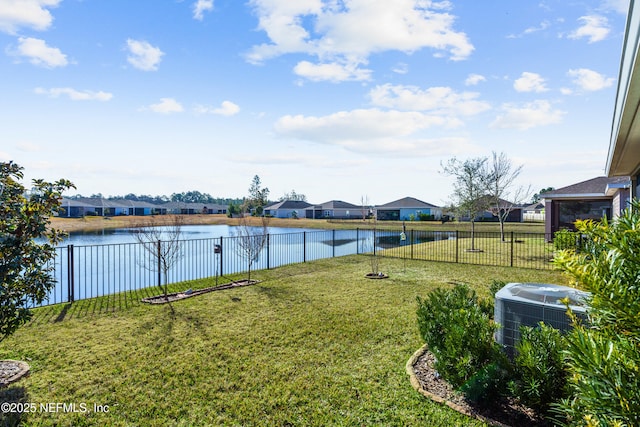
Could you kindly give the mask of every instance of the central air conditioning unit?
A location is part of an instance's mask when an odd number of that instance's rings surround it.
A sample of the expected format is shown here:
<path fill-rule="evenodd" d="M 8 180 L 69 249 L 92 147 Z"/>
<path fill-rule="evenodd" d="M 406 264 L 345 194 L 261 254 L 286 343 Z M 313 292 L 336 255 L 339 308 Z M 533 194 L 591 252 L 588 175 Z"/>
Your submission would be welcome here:
<path fill-rule="evenodd" d="M 571 320 L 567 313 L 567 307 L 562 301 L 567 297 L 571 310 L 585 322 L 587 307 L 586 301 L 591 294 L 573 288 L 553 284 L 531 283 L 509 283 L 495 294 L 494 319 L 499 325 L 495 338 L 498 343 L 502 345 L 509 357 L 513 357 L 515 347 L 520 338 L 520 326 L 536 327 L 540 321 L 563 332 L 571 330 Z"/>

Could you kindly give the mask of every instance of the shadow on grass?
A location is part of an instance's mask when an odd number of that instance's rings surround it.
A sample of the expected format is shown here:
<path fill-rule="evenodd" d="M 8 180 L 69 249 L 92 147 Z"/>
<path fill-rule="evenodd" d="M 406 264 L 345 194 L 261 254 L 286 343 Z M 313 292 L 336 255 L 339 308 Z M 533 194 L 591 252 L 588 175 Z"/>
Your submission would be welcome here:
<path fill-rule="evenodd" d="M 0 402 L 3 406 L 3 410 L 0 413 L 0 426 L 17 426 L 22 424 L 28 412 L 24 410 L 24 405 L 28 403 L 28 396 L 25 388 L 18 386 L 9 386 L 8 388 L 0 389 Z M 6 411 L 5 408 L 6 404 L 10 405 Z"/>
<path fill-rule="evenodd" d="M 76 318 L 82 318 L 95 315 L 114 313 L 146 305 L 140 300 L 164 294 L 163 290 L 155 285 L 150 287 L 137 289 L 104 296 L 64 303 L 54 304 L 32 309 L 33 316 L 29 323 L 34 325 L 50 323 L 57 323 Z M 282 289 L 275 289 L 269 286 L 268 282 L 286 279 L 308 274 L 314 274 L 321 271 L 335 268 L 335 262 L 350 264 L 362 262 L 359 258 L 341 257 L 279 267 L 271 270 L 257 270 L 256 279 L 260 281 L 258 291 L 267 295 L 271 298 L 286 299 L 290 293 Z M 175 283 L 168 286 L 168 293 L 183 292 L 188 289 L 196 290 L 214 286 L 215 277 L 191 281 Z M 220 278 L 226 283 L 242 279 L 244 274 L 235 274 Z M 178 312 L 173 315 L 178 316 Z"/>

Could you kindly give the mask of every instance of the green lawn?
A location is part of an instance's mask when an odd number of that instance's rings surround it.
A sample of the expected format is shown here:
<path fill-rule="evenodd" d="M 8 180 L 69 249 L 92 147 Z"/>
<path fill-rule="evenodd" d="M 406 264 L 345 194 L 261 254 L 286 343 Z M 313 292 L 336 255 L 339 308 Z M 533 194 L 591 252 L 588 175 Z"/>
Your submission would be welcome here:
<path fill-rule="evenodd" d="M 505 241 L 501 240 L 499 233 L 478 233 L 474 240 L 473 246 L 477 251 L 469 251 L 472 247 L 471 239 L 468 233 L 461 234 L 459 239 L 441 240 L 397 247 L 379 251 L 378 254 L 385 257 L 392 257 L 409 258 L 433 261 L 457 262 L 465 264 L 475 264 L 499 266 L 510 266 L 526 268 L 547 269 L 554 269 L 552 261 L 554 249 L 552 244 L 546 242 L 543 234 L 516 234 L 512 242 L 510 234 Z"/>
<path fill-rule="evenodd" d="M 421 396 L 411 387 L 404 367 L 407 360 L 422 344 L 415 325 L 416 296 L 423 296 L 435 287 L 467 282 L 486 298 L 491 280 L 566 283 L 558 272 L 402 260 L 383 258 L 380 266 L 391 278 L 384 280 L 364 279 L 369 267 L 366 256 L 350 256 L 256 272 L 259 285 L 214 292 L 174 303 L 175 317 L 166 305 L 152 306 L 137 302 L 142 295 L 135 293 L 38 309 L 33 321 L 0 344 L 0 357 L 28 361 L 32 368 L 30 376 L 0 391 L 0 402 L 61 403 L 87 405 L 88 413 L 47 413 L 40 410 L 19 419 L 0 413 L 0 424 L 22 421 L 25 426 L 58 425 L 162 426 L 169 425 L 305 425 L 468 426 L 483 425 Z M 182 284 L 182 288 L 212 286 L 212 281 Z M 108 413 L 93 413 L 93 405 L 108 405 Z"/>

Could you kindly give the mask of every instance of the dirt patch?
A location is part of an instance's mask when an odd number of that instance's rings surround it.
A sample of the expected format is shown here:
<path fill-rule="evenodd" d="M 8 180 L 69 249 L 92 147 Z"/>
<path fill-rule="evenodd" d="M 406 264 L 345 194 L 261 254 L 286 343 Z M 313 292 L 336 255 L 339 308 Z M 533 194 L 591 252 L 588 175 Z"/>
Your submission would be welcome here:
<path fill-rule="evenodd" d="M 551 425 L 546 421 L 537 417 L 531 409 L 519 404 L 513 399 L 504 399 L 495 403 L 490 407 L 482 407 L 467 400 L 462 393 L 458 392 L 447 382 L 440 377 L 434 367 L 435 358 L 425 345 L 412 356 L 407 363 L 406 370 L 410 377 L 412 386 L 423 395 L 437 402 L 442 403 L 459 412 L 468 416 L 476 418 L 495 426 L 508 427 L 530 426 L 535 427 L 546 427 Z"/>
<path fill-rule="evenodd" d="M 212 287 L 196 290 L 188 290 L 184 292 L 173 293 L 169 294 L 165 297 L 165 295 L 160 295 L 144 298 L 140 301 L 147 303 L 154 304 L 164 304 L 196 296 L 215 291 L 239 287 L 247 286 L 259 283 L 259 281 L 253 280 L 249 281 L 245 280 L 228 283 Z"/>
<path fill-rule="evenodd" d="M 369 273 L 365 275 L 366 278 L 371 279 L 385 279 L 389 277 L 388 275 L 381 273 Z"/>
<path fill-rule="evenodd" d="M 0 360 L 0 387 L 5 387 L 10 384 L 18 380 L 29 373 L 29 366 L 26 362 L 11 360 Z"/>

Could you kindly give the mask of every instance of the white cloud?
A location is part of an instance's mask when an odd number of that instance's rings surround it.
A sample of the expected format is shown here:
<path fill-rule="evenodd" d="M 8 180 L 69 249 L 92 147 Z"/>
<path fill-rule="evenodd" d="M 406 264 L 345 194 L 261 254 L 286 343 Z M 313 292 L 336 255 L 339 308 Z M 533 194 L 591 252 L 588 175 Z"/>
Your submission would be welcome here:
<path fill-rule="evenodd" d="M 63 95 L 74 101 L 94 100 L 101 101 L 107 101 L 112 100 L 113 94 L 101 91 L 96 92 L 87 90 L 83 91 L 79 91 L 72 88 L 53 88 L 49 89 L 37 88 L 33 91 L 37 94 L 46 95 L 50 97 L 55 98 L 59 97 Z"/>
<path fill-rule="evenodd" d="M 356 81 L 371 80 L 371 70 L 358 68 L 356 64 L 322 63 L 324 64 L 313 64 L 307 61 L 300 61 L 294 68 L 294 73 L 302 77 L 304 77 L 312 81 L 330 81 L 334 82 L 347 81 L 351 80 Z"/>
<path fill-rule="evenodd" d="M 524 34 L 531 34 L 540 31 L 542 31 L 550 27 L 550 23 L 547 21 L 542 21 L 539 26 L 535 27 L 530 27 L 524 30 Z"/>
<path fill-rule="evenodd" d="M 630 0 L 604 0 L 603 5 L 606 9 L 610 9 L 622 14 L 627 14 L 629 10 Z"/>
<path fill-rule="evenodd" d="M 164 53 L 157 47 L 152 46 L 150 43 L 142 40 L 127 39 L 127 47 L 130 54 L 127 59 L 129 63 L 138 69 L 145 71 L 154 71 L 158 69 L 158 66 Z"/>
<path fill-rule="evenodd" d="M 489 126 L 494 128 L 525 130 L 536 127 L 560 123 L 566 112 L 557 109 L 553 109 L 549 101 L 539 100 L 521 106 L 517 106 L 513 104 L 504 104 L 502 107 L 504 114 L 498 116 Z"/>
<path fill-rule="evenodd" d="M 57 48 L 48 46 L 44 40 L 33 38 L 28 38 L 20 37 L 18 40 L 18 47 L 13 51 L 8 51 L 9 54 L 28 58 L 29 62 L 37 66 L 48 68 L 63 67 L 68 65 L 67 57 Z"/>
<path fill-rule="evenodd" d="M 277 56 L 292 53 L 304 53 L 318 58 L 320 64 L 339 63 L 346 69 L 357 69 L 358 64 L 366 63 L 370 54 L 384 51 L 395 50 L 410 53 L 429 47 L 441 54 L 446 51 L 452 61 L 466 59 L 474 49 L 466 34 L 453 29 L 455 17 L 446 12 L 452 5 L 448 2 L 437 2 L 418 0 L 400 0 L 392 2 L 373 2 L 369 0 L 352 0 L 346 5 L 342 2 L 314 0 L 251 0 L 252 4 L 259 18 L 258 28 L 265 31 L 271 43 L 254 46 L 245 57 L 250 63 L 260 63 Z M 319 79 L 327 70 L 308 69 L 308 75 Z M 336 73 L 328 73 L 332 79 L 336 77 Z M 347 79 L 353 79 L 353 74 L 347 74 Z"/>
<path fill-rule="evenodd" d="M 20 151 L 34 153 L 32 152 L 37 152 L 42 151 L 42 147 L 32 142 L 28 141 L 23 141 L 16 144 L 16 148 Z"/>
<path fill-rule="evenodd" d="M 211 107 L 202 105 L 198 105 L 194 108 L 194 112 L 198 114 L 213 114 L 225 116 L 232 116 L 238 114 L 241 108 L 236 104 L 230 101 L 223 101 L 220 107 Z"/>
<path fill-rule="evenodd" d="M 47 8 L 52 8 L 57 7 L 61 0 L 0 0 L 0 31 L 11 34 L 15 34 L 20 27 L 25 27 L 36 30 L 41 31 L 48 29 L 53 21 L 53 17 Z"/>
<path fill-rule="evenodd" d="M 214 7 L 213 0 L 197 0 L 193 5 L 193 17 L 194 19 L 202 21 L 204 16 L 203 17 L 204 12 L 208 12 L 212 11 Z"/>
<path fill-rule="evenodd" d="M 578 18 L 584 24 L 567 36 L 571 39 L 575 39 L 588 38 L 590 43 L 598 42 L 606 38 L 610 31 L 607 18 L 599 15 L 590 15 Z"/>
<path fill-rule="evenodd" d="M 229 159 L 236 163 L 242 163 L 264 165 L 289 165 L 307 168 L 311 167 L 316 168 L 339 169 L 350 168 L 363 165 L 370 162 L 366 159 L 355 159 L 351 158 L 337 159 L 334 157 L 329 157 L 322 155 L 303 155 L 295 153 L 287 152 L 282 154 L 252 155 L 233 156 Z"/>
<path fill-rule="evenodd" d="M 527 28 L 519 34 L 511 34 L 506 37 L 509 39 L 513 39 L 520 38 L 526 35 L 532 34 L 537 32 L 546 30 L 547 29 L 551 26 L 550 22 L 545 20 L 541 22 L 538 26 L 530 27 Z"/>
<path fill-rule="evenodd" d="M 161 98 L 159 103 L 151 105 L 147 108 L 154 112 L 163 114 L 178 113 L 184 111 L 183 106 L 179 102 L 172 98 Z"/>
<path fill-rule="evenodd" d="M 470 74 L 465 81 L 465 85 L 468 86 L 473 86 L 478 84 L 481 82 L 486 81 L 486 79 L 484 76 L 477 74 Z"/>
<path fill-rule="evenodd" d="M 434 87 L 423 90 L 414 86 L 392 85 L 386 84 L 375 87 L 369 94 L 373 105 L 389 108 L 404 110 L 430 111 L 437 114 L 458 115 L 474 115 L 490 109 L 490 105 L 486 102 L 478 100 L 479 94 L 474 92 L 466 92 L 458 93 L 448 87 Z"/>
<path fill-rule="evenodd" d="M 404 74 L 408 73 L 409 69 L 409 68 L 408 64 L 404 63 L 398 63 L 397 65 L 392 68 L 392 71 L 398 74 Z"/>
<path fill-rule="evenodd" d="M 536 73 L 527 72 L 523 72 L 520 77 L 514 81 L 514 89 L 519 92 L 544 92 L 548 90 L 545 85 L 545 79 Z"/>
<path fill-rule="evenodd" d="M 572 69 L 567 72 L 569 76 L 574 78 L 573 82 L 582 90 L 587 91 L 597 91 L 605 88 L 610 87 L 614 84 L 615 80 L 614 78 L 609 78 L 599 73 L 592 70 L 581 68 L 583 69 Z"/>
<path fill-rule="evenodd" d="M 383 111 L 377 109 L 361 109 L 339 112 L 323 117 L 305 116 L 283 116 L 276 123 L 274 127 L 276 135 L 341 147 L 350 151 L 368 154 L 378 154 L 395 157 L 405 157 L 448 154 L 462 152 L 473 149 L 466 138 L 452 137 L 426 139 L 414 136 L 418 131 L 438 126 L 449 126 L 451 121 L 446 118 L 417 112 Z"/>

